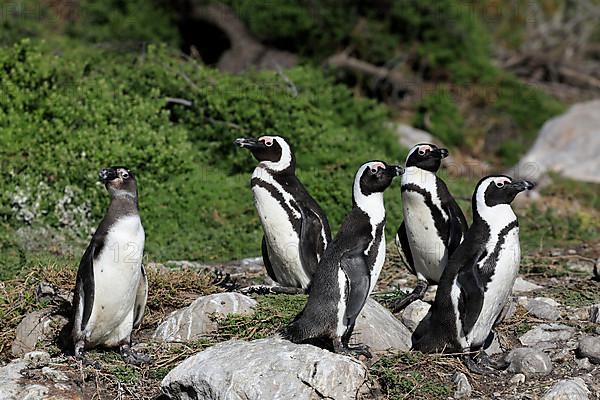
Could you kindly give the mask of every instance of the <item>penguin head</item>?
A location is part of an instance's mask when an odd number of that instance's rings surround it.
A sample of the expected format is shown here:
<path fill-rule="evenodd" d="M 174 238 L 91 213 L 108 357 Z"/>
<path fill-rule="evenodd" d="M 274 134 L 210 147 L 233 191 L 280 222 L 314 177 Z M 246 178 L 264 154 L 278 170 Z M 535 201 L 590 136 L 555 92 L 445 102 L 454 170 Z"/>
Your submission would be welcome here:
<path fill-rule="evenodd" d="M 128 196 L 137 198 L 137 186 L 135 176 L 128 168 L 120 166 L 102 168 L 99 172 L 99 177 L 107 189 L 111 197 Z"/>
<path fill-rule="evenodd" d="M 477 185 L 473 197 L 473 208 L 479 215 L 483 216 L 488 210 L 492 213 L 508 205 L 513 201 L 517 194 L 525 190 L 533 189 L 534 185 L 531 181 L 522 180 L 516 181 L 505 175 L 491 175 L 481 179 Z"/>
<path fill-rule="evenodd" d="M 404 167 L 393 165 L 389 165 L 381 161 L 370 161 L 361 166 L 355 176 L 353 191 L 353 202 L 356 204 L 360 203 L 359 199 L 364 199 L 375 194 L 382 194 L 390 185 L 394 177 L 402 175 L 404 172 Z"/>
<path fill-rule="evenodd" d="M 293 173 L 295 166 L 295 161 L 291 147 L 285 138 L 279 136 L 262 136 L 258 138 L 239 138 L 234 141 L 234 144 L 251 151 L 255 158 L 259 161 L 261 165 L 270 170 L 275 172 L 279 172 L 290 169 Z"/>
<path fill-rule="evenodd" d="M 412 147 L 407 156 L 406 163 L 406 167 L 417 167 L 432 172 L 436 172 L 440 169 L 442 159 L 448 156 L 448 150 L 444 148 L 439 148 L 435 144 L 427 143 L 420 143 Z"/>

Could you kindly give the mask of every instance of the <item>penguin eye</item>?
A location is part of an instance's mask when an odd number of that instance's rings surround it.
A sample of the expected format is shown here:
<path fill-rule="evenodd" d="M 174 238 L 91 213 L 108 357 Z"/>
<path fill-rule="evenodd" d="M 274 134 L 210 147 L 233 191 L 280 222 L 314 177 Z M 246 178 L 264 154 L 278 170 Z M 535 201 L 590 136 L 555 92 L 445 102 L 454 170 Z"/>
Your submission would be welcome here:
<path fill-rule="evenodd" d="M 129 177 L 129 173 L 127 172 L 123 172 L 122 174 L 122 178 L 124 179 L 128 179 Z"/>
<path fill-rule="evenodd" d="M 376 174 L 378 171 L 379 170 L 375 168 L 371 168 L 370 171 L 372 174 Z"/>
<path fill-rule="evenodd" d="M 424 149 L 419 149 L 418 152 L 419 155 L 423 156 L 431 150 L 428 148 Z"/>
<path fill-rule="evenodd" d="M 495 185 L 499 188 L 505 187 L 504 186 L 504 182 L 495 182 Z"/>
<path fill-rule="evenodd" d="M 271 147 L 273 144 L 273 142 L 271 141 L 265 141 L 265 143 L 267 147 Z"/>

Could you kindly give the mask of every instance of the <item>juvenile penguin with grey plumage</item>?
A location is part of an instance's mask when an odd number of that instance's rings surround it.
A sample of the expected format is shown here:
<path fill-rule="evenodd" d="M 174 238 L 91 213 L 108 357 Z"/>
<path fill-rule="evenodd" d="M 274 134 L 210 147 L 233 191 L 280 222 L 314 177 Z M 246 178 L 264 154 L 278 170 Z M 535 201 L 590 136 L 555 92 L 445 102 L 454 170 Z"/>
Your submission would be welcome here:
<path fill-rule="evenodd" d="M 533 183 L 526 181 L 514 181 L 509 177 L 500 175 L 486 177 L 480 180 L 472 197 L 473 223 L 467 232 L 464 239 L 450 259 L 440 281 L 434 302 L 429 315 L 417 328 L 413 336 L 413 348 L 425 352 L 450 352 L 479 351 L 487 346 L 493 337 L 492 330 L 510 294 L 518 272 L 520 261 L 519 227 L 517 218 L 510 205 L 518 193 L 533 188 Z M 484 374 L 485 370 L 476 364 L 473 357 L 465 357 L 465 363 L 474 372 Z M 475 358 L 485 367 L 498 367 L 481 352 Z"/>
<path fill-rule="evenodd" d="M 136 180 L 132 172 L 123 166 L 102 169 L 99 175 L 110 195 L 110 204 L 106 213 L 90 242 L 80 262 L 73 301 L 72 337 L 75 355 L 81 358 L 84 349 L 97 347 L 118 348 L 127 362 L 139 364 L 151 361 L 148 357 L 134 352 L 130 348 L 132 330 L 140 326 L 144 313 L 148 291 L 147 277 L 142 262 L 145 239 L 145 235 L 138 210 L 138 196 Z"/>
<path fill-rule="evenodd" d="M 403 167 L 388 165 L 380 161 L 372 161 L 362 165 L 355 176 L 353 187 L 353 208 L 344 220 L 338 233 L 326 249 L 315 275 L 307 303 L 303 310 L 289 326 L 284 329 L 283 335 L 295 343 L 312 343 L 339 353 L 362 354 L 371 357 L 368 349 L 365 345 L 350 347 L 349 340 L 352 334 L 356 319 L 376 283 L 385 259 L 386 244 L 384 232 L 385 228 L 385 212 L 383 192 L 392 182 L 393 178 L 402 174 Z"/>
<path fill-rule="evenodd" d="M 393 312 L 398 312 L 412 302 L 423 297 L 429 284 L 437 284 L 447 263 L 448 259 L 461 242 L 468 226 L 464 214 L 450 193 L 445 183 L 436 174 L 440 167 L 442 159 L 448 155 L 448 151 L 433 144 L 423 143 L 414 146 L 409 152 L 407 157 L 401 186 L 404 220 L 397 231 L 396 242 L 400 253 L 404 255 L 404 262 L 412 273 L 417 276 L 418 282 L 412 293 L 392 305 Z"/>
<path fill-rule="evenodd" d="M 326 215 L 315 200 L 311 197 L 295 174 L 295 158 L 288 141 L 279 136 L 263 136 L 259 138 L 242 138 L 235 140 L 235 144 L 250 151 L 259 162 L 252 175 L 251 184 L 254 200 L 264 231 L 262 242 L 262 254 L 267 274 L 282 287 L 266 287 L 251 288 L 251 291 L 266 291 L 280 293 L 292 293 L 303 292 L 307 290 L 324 251 L 331 239 L 331 231 Z"/>

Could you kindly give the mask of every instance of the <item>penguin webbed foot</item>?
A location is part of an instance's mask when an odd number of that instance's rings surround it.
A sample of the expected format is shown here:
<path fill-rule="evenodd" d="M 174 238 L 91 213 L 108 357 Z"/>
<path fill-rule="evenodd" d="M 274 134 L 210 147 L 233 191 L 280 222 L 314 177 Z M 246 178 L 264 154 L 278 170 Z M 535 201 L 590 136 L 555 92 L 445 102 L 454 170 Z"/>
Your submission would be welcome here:
<path fill-rule="evenodd" d="M 474 355 L 472 354 L 463 355 L 462 359 L 463 363 L 467 368 L 471 372 L 475 374 L 482 375 L 489 375 L 497 373 L 497 371 L 506 369 L 508 367 L 508 363 L 503 360 L 499 362 L 495 361 L 486 353 L 483 350 Z"/>
<path fill-rule="evenodd" d="M 361 355 L 369 359 L 373 358 L 368 345 L 362 344 L 358 344 L 350 346 L 350 345 L 342 343 L 342 341 L 336 338 L 333 342 L 333 349 L 335 353 L 351 356 L 357 357 Z"/>
<path fill-rule="evenodd" d="M 136 365 L 152 364 L 153 362 L 152 358 L 145 354 L 133 351 L 128 345 L 126 346 L 120 346 L 120 353 L 124 361 L 129 364 Z"/>
<path fill-rule="evenodd" d="M 416 286 L 412 292 L 405 297 L 401 299 L 394 302 L 391 307 L 393 313 L 397 313 L 405 308 L 414 301 L 422 299 L 427 291 L 428 285 L 427 281 L 418 280 Z"/>
<path fill-rule="evenodd" d="M 291 295 L 300 294 L 307 294 L 307 290 L 303 288 L 289 287 L 279 286 L 257 285 L 241 288 L 240 291 L 241 293 L 246 295 L 253 294 L 263 295 L 272 294 L 287 294 Z"/>

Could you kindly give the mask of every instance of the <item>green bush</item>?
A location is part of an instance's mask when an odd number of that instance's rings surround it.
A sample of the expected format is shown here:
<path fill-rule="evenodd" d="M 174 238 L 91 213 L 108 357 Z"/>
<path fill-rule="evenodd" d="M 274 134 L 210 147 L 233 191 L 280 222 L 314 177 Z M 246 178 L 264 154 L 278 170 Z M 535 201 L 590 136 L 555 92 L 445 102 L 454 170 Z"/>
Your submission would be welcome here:
<path fill-rule="evenodd" d="M 428 131 L 441 140 L 445 144 L 451 146 L 458 146 L 463 143 L 465 130 L 464 121 L 458 108 L 449 92 L 442 88 L 440 88 L 431 94 L 424 97 L 417 106 L 417 111 L 413 119 L 413 125 L 418 128 L 423 129 Z"/>
<path fill-rule="evenodd" d="M 280 75 L 269 72 L 255 72 L 240 76 L 223 74 L 191 61 L 182 61 L 163 48 L 149 48 L 145 56 L 118 54 L 69 42 L 61 52 L 53 53 L 42 44 L 24 41 L 10 48 L 0 49 L 0 69 L 4 74 L 0 82 L 0 152 L 3 173 L 0 177 L 1 217 L 12 227 L 38 224 L 76 233 L 83 240 L 87 240 L 106 208 L 108 196 L 97 180 L 97 169 L 107 165 L 127 165 L 137 173 L 140 190 L 140 206 L 147 237 L 147 253 L 151 259 L 229 259 L 259 254 L 261 230 L 248 185 L 255 163 L 250 154 L 232 144 L 235 137 L 280 134 L 289 138 L 296 150 L 300 177 L 328 214 L 335 230 L 350 206 L 353 174 L 361 163 L 376 158 L 398 162 L 406 155 L 384 125 L 387 115 L 385 109 L 368 100 L 354 98 L 348 88 L 334 84 L 315 69 L 299 67 L 286 72 L 298 93 L 297 97 Z M 395 187 L 388 196 L 389 234 L 395 229 L 400 217 L 399 190 Z M 194 102 L 192 107 L 167 105 L 166 97 L 180 97 Z"/>

